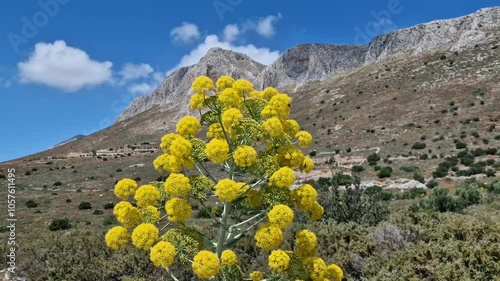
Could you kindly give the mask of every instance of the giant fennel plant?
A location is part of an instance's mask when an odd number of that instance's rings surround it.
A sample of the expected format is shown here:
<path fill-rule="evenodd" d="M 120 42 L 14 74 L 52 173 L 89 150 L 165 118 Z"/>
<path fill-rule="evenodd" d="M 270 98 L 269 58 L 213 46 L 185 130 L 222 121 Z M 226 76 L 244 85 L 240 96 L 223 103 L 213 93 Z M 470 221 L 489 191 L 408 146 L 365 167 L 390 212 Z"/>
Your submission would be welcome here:
<path fill-rule="evenodd" d="M 300 130 L 298 122 L 290 118 L 291 98 L 271 87 L 257 92 L 249 81 L 222 76 L 215 83 L 207 76 L 199 76 L 192 84 L 193 95 L 190 100 L 190 107 L 200 117 L 190 116 L 183 117 L 177 124 L 175 133 L 169 133 L 162 138 L 160 146 L 164 153 L 153 162 L 155 170 L 168 176 L 164 182 L 154 182 L 141 186 L 131 179 L 122 179 L 116 184 L 114 192 L 122 201 L 114 207 L 114 214 L 122 225 L 111 228 L 104 238 L 110 248 L 117 250 L 125 248 L 130 242 L 136 247 L 149 252 L 150 259 L 155 266 L 165 269 L 173 280 L 179 280 L 169 268 L 175 262 L 190 266 L 199 279 L 218 280 L 287 280 L 340 281 L 344 277 L 341 268 L 334 264 L 327 265 L 317 252 L 317 238 L 311 230 L 305 229 L 296 232 L 294 251 L 279 249 L 283 241 L 283 231 L 293 223 L 294 211 L 306 212 L 313 221 L 320 219 L 324 210 L 317 201 L 317 193 L 313 186 L 306 184 L 299 186 L 294 185 L 297 169 L 305 173 L 311 172 L 314 165 L 312 159 L 304 155 L 299 147 L 306 148 L 312 143 L 312 137 L 308 132 Z M 247 235 L 253 235 L 256 246 L 268 255 L 268 271 L 255 271 L 244 277 L 239 266 L 240 261 L 233 250 L 240 239 Z M 218 216 L 207 210 L 219 232 L 212 239 L 186 223 L 192 216 L 192 203 L 196 202 L 200 208 L 206 208 L 207 200 L 218 201 L 223 207 L 222 214 Z M 223 166 L 224 176 L 219 176 L 221 169 L 214 169 L 210 162 Z M 198 138 L 203 127 L 209 141 Z M 133 197 L 135 204 L 128 202 Z"/>

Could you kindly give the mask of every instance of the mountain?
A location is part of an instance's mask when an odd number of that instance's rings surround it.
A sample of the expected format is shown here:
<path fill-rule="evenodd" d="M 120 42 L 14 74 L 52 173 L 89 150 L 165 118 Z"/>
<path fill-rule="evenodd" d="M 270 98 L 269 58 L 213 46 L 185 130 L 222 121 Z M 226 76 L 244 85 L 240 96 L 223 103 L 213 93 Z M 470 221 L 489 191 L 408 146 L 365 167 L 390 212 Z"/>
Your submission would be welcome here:
<path fill-rule="evenodd" d="M 117 122 L 125 120 L 137 114 L 145 111 L 157 105 L 161 107 L 165 110 L 174 109 L 180 116 L 189 110 L 188 104 L 191 85 L 193 80 L 200 75 L 206 75 L 214 80 L 223 75 L 228 75 L 236 79 L 241 78 L 252 80 L 265 68 L 265 66 L 240 53 L 230 51 L 219 48 L 213 48 L 195 65 L 187 67 L 183 67 L 170 74 L 153 92 L 148 95 L 139 97 L 117 118 Z"/>
<path fill-rule="evenodd" d="M 443 20 L 437 20 L 429 23 L 390 32 L 376 37 L 369 44 L 357 46 L 318 44 L 306 44 L 297 46 L 285 51 L 274 63 L 266 67 L 254 61 L 246 55 L 218 48 L 212 49 L 195 65 L 178 69 L 168 76 L 162 84 L 150 94 L 138 98 L 116 119 L 117 123 L 159 105 L 164 110 L 176 108 L 179 114 L 184 114 L 188 109 L 186 101 L 190 91 L 191 82 L 196 76 L 205 75 L 215 79 L 222 75 L 229 75 L 235 78 L 243 78 L 253 81 L 256 88 L 261 89 L 270 86 L 280 88 L 292 86 L 294 90 L 312 81 L 322 81 L 398 54 L 417 55 L 432 51 L 460 51 L 497 37 L 500 24 L 500 7 L 482 9 L 473 14 L 453 19 Z"/>
<path fill-rule="evenodd" d="M 61 142 L 57 144 L 52 147 L 51 148 L 51 149 L 56 147 L 64 145 L 73 141 L 79 140 L 84 138 L 86 136 L 84 135 L 76 135 L 71 138 L 67 140 Z"/>

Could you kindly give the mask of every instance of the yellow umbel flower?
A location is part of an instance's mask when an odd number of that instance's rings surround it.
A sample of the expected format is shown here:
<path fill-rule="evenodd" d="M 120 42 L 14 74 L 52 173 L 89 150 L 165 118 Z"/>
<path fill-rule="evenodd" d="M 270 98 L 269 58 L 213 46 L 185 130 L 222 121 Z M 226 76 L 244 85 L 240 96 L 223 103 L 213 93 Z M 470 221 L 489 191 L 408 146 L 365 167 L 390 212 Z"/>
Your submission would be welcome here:
<path fill-rule="evenodd" d="M 189 178 L 181 174 L 172 173 L 166 180 L 164 185 L 166 194 L 172 197 L 176 197 L 185 196 L 190 192 L 191 188 L 190 182 Z"/>
<path fill-rule="evenodd" d="M 155 159 L 153 163 L 154 168 L 159 172 L 179 173 L 182 169 L 183 163 L 182 159 L 177 158 L 173 155 L 166 154 L 162 154 Z"/>
<path fill-rule="evenodd" d="M 140 187 L 139 188 L 134 197 L 137 202 L 137 206 L 144 207 L 157 205 L 160 199 L 160 193 L 156 187 L 152 185 L 144 185 Z"/>
<path fill-rule="evenodd" d="M 289 267 L 290 261 L 291 260 L 289 256 L 285 251 L 281 250 L 276 250 L 272 251 L 268 258 L 268 266 L 277 272 L 284 272 Z"/>
<path fill-rule="evenodd" d="M 296 237 L 295 241 L 297 248 L 296 253 L 297 251 L 297 255 L 301 258 L 305 258 L 314 256 L 318 253 L 316 253 L 317 239 L 316 235 L 312 232 L 306 229 L 305 229 L 298 232 L 295 237 Z"/>
<path fill-rule="evenodd" d="M 231 109 L 226 110 L 223 112 L 221 117 L 223 126 L 226 131 L 230 130 L 232 126 L 237 124 L 243 119 L 243 115 L 240 110 L 239 110 L 235 108 L 231 108 Z"/>
<path fill-rule="evenodd" d="M 310 273 L 310 276 L 313 281 L 323 281 L 325 277 L 327 274 L 327 268 L 325 263 L 322 258 L 316 257 L 307 258 L 305 263 Z"/>
<path fill-rule="evenodd" d="M 164 152 L 164 153 L 171 154 L 171 146 L 173 141 L 182 137 L 179 135 L 174 133 L 170 133 L 165 135 L 161 138 L 161 142 L 160 146 Z"/>
<path fill-rule="evenodd" d="M 169 200 L 168 200 L 165 206 L 165 209 L 167 213 L 168 219 L 168 220 L 172 222 L 184 222 L 190 219 L 190 218 L 192 214 L 192 208 L 190 204 L 185 200 L 178 198 L 173 198 Z"/>
<path fill-rule="evenodd" d="M 141 214 L 139 210 L 130 203 L 125 201 L 123 201 L 115 205 L 113 212 L 119 222 L 123 224 L 126 228 L 131 228 L 135 226 L 139 222 L 141 218 Z"/>
<path fill-rule="evenodd" d="M 264 224 L 257 230 L 255 234 L 256 246 L 265 250 L 271 250 L 277 247 L 282 243 L 283 239 L 283 234 L 281 229 L 277 226 L 268 224 Z"/>
<path fill-rule="evenodd" d="M 150 250 L 150 249 L 154 243 L 158 240 L 159 230 L 152 224 L 147 223 L 143 223 L 136 227 L 132 233 L 132 244 L 138 248 L 140 249 L 147 250 L 145 251 Z"/>
<path fill-rule="evenodd" d="M 291 195 L 293 201 L 299 209 L 304 210 L 311 208 L 312 206 L 316 201 L 317 195 L 317 191 L 309 184 L 305 184 L 296 189 L 292 190 Z"/>
<path fill-rule="evenodd" d="M 262 272 L 260 271 L 253 271 L 249 276 L 252 280 L 253 281 L 262 281 L 264 277 Z"/>
<path fill-rule="evenodd" d="M 295 136 L 298 140 L 300 146 L 304 148 L 305 148 L 309 147 L 312 142 L 312 135 L 309 133 L 305 131 L 299 131 Z"/>
<path fill-rule="evenodd" d="M 314 202 L 311 207 L 307 210 L 310 214 L 311 218 L 312 221 L 316 221 L 320 219 L 323 215 L 324 211 L 323 207 L 317 202 Z"/>
<path fill-rule="evenodd" d="M 195 256 L 192 264 L 192 268 L 195 274 L 201 279 L 207 279 L 218 274 L 220 270 L 220 261 L 216 254 L 206 250 L 202 250 L 197 254 Z"/>
<path fill-rule="evenodd" d="M 151 206 L 147 206 L 146 208 L 142 208 L 140 209 L 141 217 L 142 222 L 146 223 L 150 223 L 155 224 L 159 222 L 161 213 L 160 212 L 157 207 Z"/>
<path fill-rule="evenodd" d="M 271 87 L 266 87 L 261 93 L 261 97 L 264 99 L 269 101 L 272 97 L 279 93 L 276 89 Z"/>
<path fill-rule="evenodd" d="M 179 137 L 172 141 L 170 148 L 171 152 L 171 154 L 175 156 L 179 159 L 181 159 L 190 158 L 192 150 L 192 145 L 190 141 L 182 137 Z"/>
<path fill-rule="evenodd" d="M 228 179 L 222 179 L 216 184 L 215 189 L 215 194 L 220 201 L 227 202 L 231 202 L 235 200 L 239 195 L 240 193 L 240 189 L 239 191 L 240 186 L 235 181 Z"/>
<path fill-rule="evenodd" d="M 313 170 L 314 166 L 314 163 L 312 159 L 308 157 L 304 157 L 303 163 L 301 167 L 300 166 L 300 171 L 305 173 L 309 173 Z"/>
<path fill-rule="evenodd" d="M 304 160 L 304 156 L 301 150 L 295 147 L 296 146 L 288 145 L 290 146 L 285 146 L 280 148 L 276 157 L 277 162 L 282 166 L 287 166 L 291 168 L 297 168 L 302 166 Z"/>
<path fill-rule="evenodd" d="M 112 228 L 106 233 L 105 238 L 106 243 L 108 247 L 112 249 L 117 250 L 125 248 L 128 243 L 130 239 L 130 235 L 128 231 L 125 227 L 119 226 L 117 226 Z"/>
<path fill-rule="evenodd" d="M 278 204 L 273 207 L 267 214 L 268 219 L 270 223 L 279 227 L 283 229 L 289 226 L 293 223 L 294 214 L 291 208 L 283 204 Z"/>
<path fill-rule="evenodd" d="M 208 77 L 206 76 L 198 76 L 193 82 L 192 86 L 192 90 L 197 93 L 201 93 L 205 94 L 209 91 L 214 89 L 213 81 Z"/>
<path fill-rule="evenodd" d="M 134 195 L 138 187 L 137 183 L 133 180 L 128 178 L 126 178 L 117 182 L 114 189 L 114 192 L 116 196 L 123 200 L 127 200 L 128 197 Z"/>
<path fill-rule="evenodd" d="M 199 121 L 196 117 L 192 116 L 186 116 L 179 120 L 177 124 L 176 129 L 177 133 L 181 135 L 182 136 L 193 136 L 197 134 L 200 130 L 201 129 L 201 125 Z"/>
<path fill-rule="evenodd" d="M 297 121 L 292 119 L 288 119 L 285 123 L 285 132 L 290 136 L 295 136 L 298 132 L 300 128 L 300 127 Z"/>
<path fill-rule="evenodd" d="M 204 103 L 205 99 L 205 94 L 201 93 L 197 93 L 191 96 L 189 104 L 190 104 L 190 108 L 193 110 L 197 109 L 201 109 L 205 107 Z"/>
<path fill-rule="evenodd" d="M 152 261 L 155 266 L 162 268 L 167 268 L 171 266 L 174 261 L 174 260 L 176 253 L 176 249 L 171 243 L 163 241 L 159 241 L 155 246 L 151 248 L 150 256 L 150 260 Z"/>
<path fill-rule="evenodd" d="M 207 132 L 207 137 L 209 138 L 224 139 L 225 137 L 224 132 L 220 124 L 221 123 L 215 123 L 211 125 L 210 125 Z"/>
<path fill-rule="evenodd" d="M 236 108 L 238 108 L 242 100 L 240 96 L 237 91 L 232 88 L 226 88 L 218 95 L 217 99 L 223 104 L 225 109 Z"/>
<path fill-rule="evenodd" d="M 229 147 L 228 143 L 224 140 L 220 139 L 213 139 L 209 142 L 208 142 L 205 148 L 205 153 L 208 159 L 215 163 L 222 163 L 228 159 L 230 155 L 229 154 Z"/>
<path fill-rule="evenodd" d="M 280 137 L 283 135 L 284 131 L 281 121 L 276 117 L 272 117 L 263 122 L 262 127 L 273 137 Z"/>
<path fill-rule="evenodd" d="M 228 266 L 232 266 L 236 265 L 238 261 L 237 258 L 236 254 L 231 250 L 224 250 L 221 254 L 221 261 L 223 265 Z"/>
<path fill-rule="evenodd" d="M 253 85 L 248 80 L 242 79 L 238 79 L 232 84 L 232 88 L 237 91 L 237 93 L 241 96 L 246 96 L 251 92 L 253 91 Z"/>
<path fill-rule="evenodd" d="M 271 99 L 270 98 L 269 105 L 277 115 L 275 116 L 282 120 L 286 120 L 290 114 L 291 104 L 291 100 L 289 96 L 285 94 L 276 94 Z"/>
<path fill-rule="evenodd" d="M 227 88 L 233 87 L 232 86 L 235 81 L 232 77 L 226 76 L 221 76 L 216 82 L 216 87 L 218 92 L 220 92 Z"/>
<path fill-rule="evenodd" d="M 241 167 L 249 167 L 256 163 L 257 159 L 257 153 L 253 147 L 247 145 L 243 145 L 237 147 L 234 152 L 233 157 L 236 164 L 237 165 Z"/>
<path fill-rule="evenodd" d="M 326 277 L 334 281 L 341 281 L 343 278 L 343 272 L 341 268 L 338 265 L 334 264 L 331 264 L 326 267 L 327 275 Z"/>
<path fill-rule="evenodd" d="M 280 169 L 273 173 L 269 180 L 269 184 L 282 188 L 288 188 L 294 183 L 295 179 L 295 173 L 291 168 L 285 167 L 280 168 Z"/>

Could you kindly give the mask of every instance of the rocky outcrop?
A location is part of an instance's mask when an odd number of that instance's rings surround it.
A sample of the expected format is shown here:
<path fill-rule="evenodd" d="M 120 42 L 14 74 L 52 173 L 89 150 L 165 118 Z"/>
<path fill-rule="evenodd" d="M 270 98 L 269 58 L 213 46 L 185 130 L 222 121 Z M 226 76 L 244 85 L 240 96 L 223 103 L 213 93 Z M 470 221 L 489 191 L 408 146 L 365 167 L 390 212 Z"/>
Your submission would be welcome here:
<path fill-rule="evenodd" d="M 179 114 L 186 113 L 189 89 L 194 78 L 200 75 L 207 75 L 213 79 L 217 79 L 220 75 L 228 75 L 238 78 L 245 78 L 253 81 L 256 88 L 261 89 L 270 86 L 279 88 L 287 86 L 299 87 L 310 81 L 324 80 L 337 75 L 400 53 L 417 54 L 436 50 L 450 50 L 454 51 L 472 47 L 476 44 L 500 36 L 500 7 L 482 9 L 473 14 L 458 18 L 446 20 L 439 20 L 391 32 L 376 37 L 369 44 L 356 46 L 317 44 L 305 44 L 294 47 L 284 52 L 276 62 L 266 67 L 254 61 L 245 55 L 217 48 L 211 50 L 195 65 L 178 69 L 166 78 L 164 82 L 152 93 L 137 99 L 118 117 L 117 121 L 121 121 L 158 105 L 166 109 L 176 108 Z"/>
<path fill-rule="evenodd" d="M 265 66 L 253 60 L 247 56 L 239 53 L 218 48 L 213 48 L 207 52 L 206 56 L 202 58 L 198 64 L 191 66 L 181 68 L 171 73 L 152 93 L 140 97 L 133 101 L 131 105 L 117 118 L 116 122 L 122 121 L 158 105 L 166 110 L 175 108 L 178 115 L 182 115 L 188 112 L 189 109 L 188 104 L 192 82 L 195 78 L 201 75 L 206 75 L 214 80 L 223 75 L 228 75 L 236 79 L 241 78 L 252 80 L 256 78 L 258 74 L 264 70 Z"/>

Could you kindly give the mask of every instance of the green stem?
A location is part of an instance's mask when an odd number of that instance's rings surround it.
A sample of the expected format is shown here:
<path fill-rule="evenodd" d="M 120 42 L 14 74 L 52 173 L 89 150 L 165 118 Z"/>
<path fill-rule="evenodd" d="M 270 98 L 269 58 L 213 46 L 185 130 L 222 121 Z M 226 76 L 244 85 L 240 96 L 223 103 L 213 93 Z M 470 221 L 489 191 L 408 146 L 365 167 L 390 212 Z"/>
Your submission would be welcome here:
<path fill-rule="evenodd" d="M 219 235 L 217 244 L 216 253 L 219 258 L 221 257 L 221 254 L 224 249 L 224 246 L 226 238 L 227 225 L 228 215 L 230 211 L 231 205 L 229 202 L 225 202 L 223 211 L 221 224 L 219 228 Z"/>

